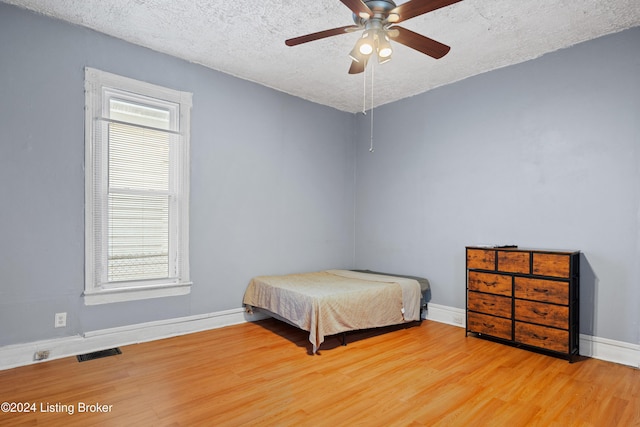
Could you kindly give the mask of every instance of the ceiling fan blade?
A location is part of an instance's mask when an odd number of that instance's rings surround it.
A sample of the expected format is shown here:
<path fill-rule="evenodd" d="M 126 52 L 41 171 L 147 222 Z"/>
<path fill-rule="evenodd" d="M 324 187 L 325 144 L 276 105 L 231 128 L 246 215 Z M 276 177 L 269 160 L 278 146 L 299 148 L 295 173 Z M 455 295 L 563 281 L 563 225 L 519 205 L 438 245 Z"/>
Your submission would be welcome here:
<path fill-rule="evenodd" d="M 359 61 L 361 62 L 354 61 L 353 60 L 348 72 L 350 74 L 358 74 L 364 72 L 365 69 L 367 64 L 367 63 L 366 59 L 365 61 Z"/>
<path fill-rule="evenodd" d="M 343 4 L 349 8 L 353 13 L 362 18 L 367 19 L 373 15 L 373 13 L 369 7 L 361 0 L 340 0 Z"/>
<path fill-rule="evenodd" d="M 397 31 L 387 33 L 395 41 L 432 57 L 436 59 L 442 58 L 444 56 L 449 52 L 450 47 L 420 34 L 399 26 L 394 26 L 392 29 Z"/>
<path fill-rule="evenodd" d="M 361 27 L 354 25 L 347 26 L 331 29 L 309 34 L 286 40 L 285 43 L 288 46 L 293 46 L 337 35 L 344 34 L 352 30 L 356 30 Z"/>
<path fill-rule="evenodd" d="M 389 14 L 395 14 L 399 17 L 393 21 L 395 22 L 401 22 L 409 19 L 432 11 L 458 2 L 463 0 L 412 0 L 398 6 L 390 11 Z"/>

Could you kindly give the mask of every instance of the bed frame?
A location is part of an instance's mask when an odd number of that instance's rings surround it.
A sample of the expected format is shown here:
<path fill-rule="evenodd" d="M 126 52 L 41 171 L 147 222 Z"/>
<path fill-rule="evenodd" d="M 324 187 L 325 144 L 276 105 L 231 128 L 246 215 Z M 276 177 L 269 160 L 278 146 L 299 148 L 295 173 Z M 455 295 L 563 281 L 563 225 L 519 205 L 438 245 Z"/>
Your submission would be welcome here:
<path fill-rule="evenodd" d="M 252 279 L 247 287 L 243 302 L 249 312 L 255 307 L 265 310 L 274 317 L 309 332 L 309 340 L 315 354 L 326 337 L 336 335 L 341 337 L 342 344 L 346 346 L 346 332 L 394 325 L 421 322 L 426 305 L 429 283 L 425 278 L 386 274 L 365 270 L 325 270 L 325 271 L 277 276 L 259 276 Z"/>

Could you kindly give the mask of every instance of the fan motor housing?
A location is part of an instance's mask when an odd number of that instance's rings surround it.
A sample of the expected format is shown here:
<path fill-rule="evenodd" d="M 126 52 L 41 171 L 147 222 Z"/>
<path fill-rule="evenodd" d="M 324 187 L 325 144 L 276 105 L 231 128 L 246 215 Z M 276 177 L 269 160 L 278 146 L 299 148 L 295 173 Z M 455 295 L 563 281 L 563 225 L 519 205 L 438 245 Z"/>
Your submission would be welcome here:
<path fill-rule="evenodd" d="M 364 2 L 369 8 L 373 12 L 373 16 L 368 19 L 374 18 L 382 20 L 386 19 L 388 12 L 396 8 L 396 4 L 391 0 L 365 0 Z M 353 13 L 353 19 L 356 24 L 360 25 L 364 25 L 367 20 Z"/>
<path fill-rule="evenodd" d="M 396 4 L 390 0 L 365 0 L 365 4 L 374 12 L 387 12 L 395 8 Z"/>

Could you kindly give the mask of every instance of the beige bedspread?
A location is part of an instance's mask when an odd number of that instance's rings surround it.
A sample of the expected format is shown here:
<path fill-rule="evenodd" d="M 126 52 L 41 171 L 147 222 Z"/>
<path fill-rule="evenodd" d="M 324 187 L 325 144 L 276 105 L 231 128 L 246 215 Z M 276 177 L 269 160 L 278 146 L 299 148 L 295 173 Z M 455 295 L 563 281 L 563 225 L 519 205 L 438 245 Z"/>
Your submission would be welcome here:
<path fill-rule="evenodd" d="M 314 354 L 326 336 L 347 331 L 392 325 L 420 319 L 420 286 L 416 280 L 344 270 L 326 270 L 326 271 L 278 276 L 261 276 L 253 278 L 250 282 L 244 296 L 243 303 L 248 306 L 264 308 L 280 316 L 300 328 L 309 332 L 309 340 L 312 344 Z"/>

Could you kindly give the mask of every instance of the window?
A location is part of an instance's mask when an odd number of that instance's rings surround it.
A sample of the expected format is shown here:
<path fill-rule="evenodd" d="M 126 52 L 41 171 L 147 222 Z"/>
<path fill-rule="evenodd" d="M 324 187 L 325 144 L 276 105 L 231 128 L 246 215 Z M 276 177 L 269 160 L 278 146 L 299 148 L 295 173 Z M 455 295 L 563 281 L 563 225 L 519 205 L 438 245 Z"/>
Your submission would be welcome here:
<path fill-rule="evenodd" d="M 85 166 L 85 303 L 89 305 L 184 294 L 190 292 L 188 244 L 189 170 L 189 141 L 191 94 L 172 90 L 89 68 L 85 68 L 85 99 L 86 105 L 85 128 L 86 151 Z"/>

